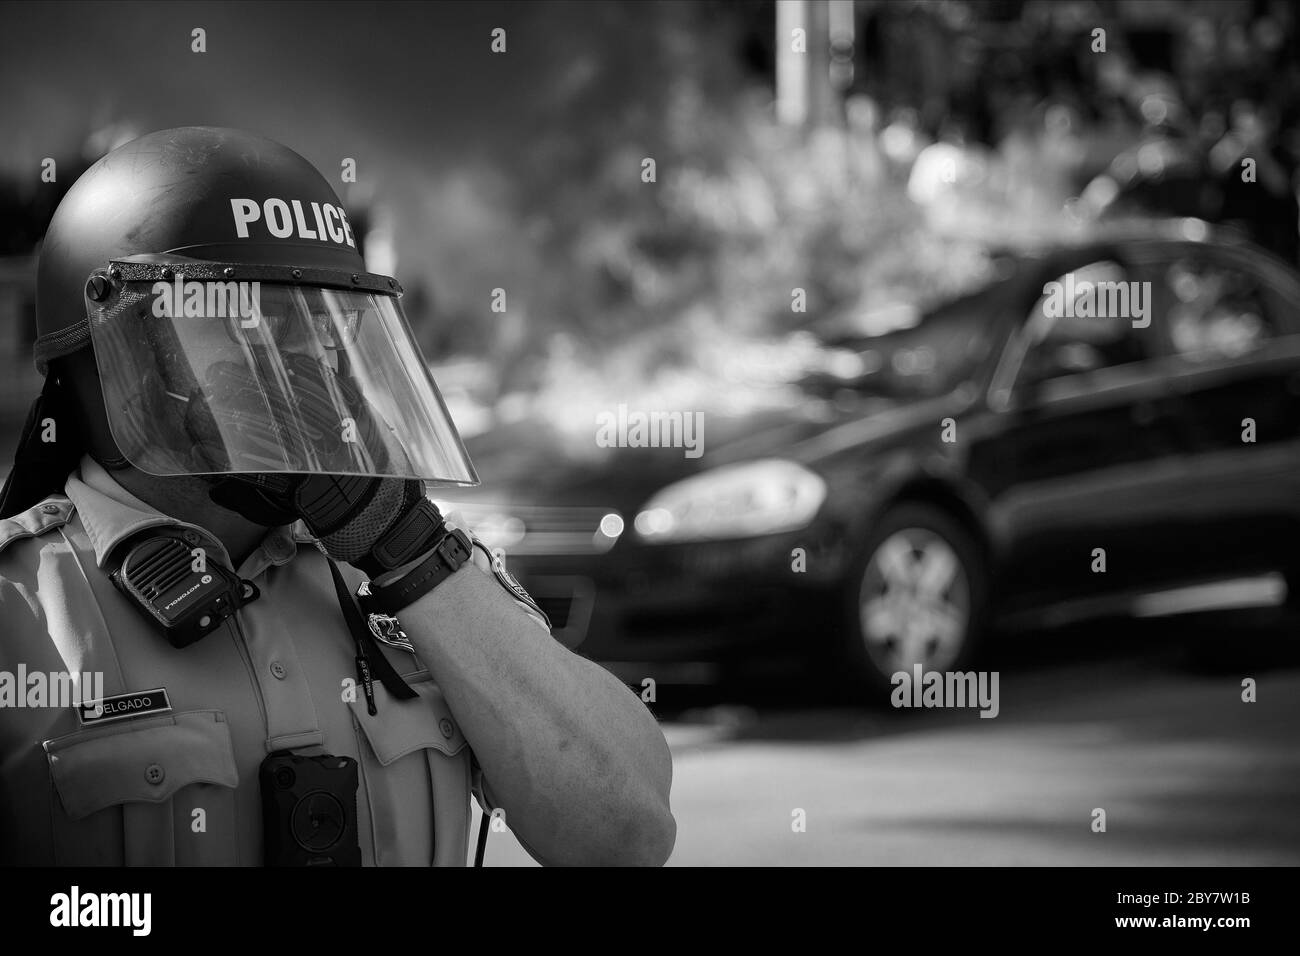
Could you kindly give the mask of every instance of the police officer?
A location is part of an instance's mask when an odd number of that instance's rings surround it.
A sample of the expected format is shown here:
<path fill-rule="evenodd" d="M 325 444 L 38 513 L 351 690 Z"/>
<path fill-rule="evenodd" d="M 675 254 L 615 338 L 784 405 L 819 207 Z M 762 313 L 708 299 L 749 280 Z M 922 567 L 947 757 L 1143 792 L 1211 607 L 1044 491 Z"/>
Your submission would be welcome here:
<path fill-rule="evenodd" d="M 0 703 L 0 864 L 465 865 L 469 854 L 472 792 L 544 864 L 663 864 L 676 830 L 668 805 L 672 762 L 654 717 L 620 681 L 551 640 L 540 609 L 478 542 L 439 513 L 422 484 L 473 485 L 478 479 L 403 318 L 396 280 L 367 273 L 344 209 L 323 177 L 297 154 L 272 141 L 230 129 L 182 128 L 149 134 L 106 155 L 75 183 L 53 217 L 39 258 L 36 361 L 47 382 L 29 417 L 0 510 Z"/>

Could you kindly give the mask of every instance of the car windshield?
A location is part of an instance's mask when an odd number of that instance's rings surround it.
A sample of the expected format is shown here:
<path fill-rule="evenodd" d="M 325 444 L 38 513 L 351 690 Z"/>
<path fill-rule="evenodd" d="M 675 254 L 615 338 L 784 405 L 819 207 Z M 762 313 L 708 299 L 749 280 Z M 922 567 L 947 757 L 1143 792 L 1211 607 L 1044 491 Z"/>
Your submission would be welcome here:
<path fill-rule="evenodd" d="M 945 304 L 923 315 L 914 326 L 874 336 L 837 335 L 820 337 L 826 351 L 822 368 L 804 380 L 804 386 L 821 391 L 847 389 L 873 394 L 900 397 L 928 397 L 943 394 L 978 376 L 993 346 L 993 299 L 986 290 Z"/>

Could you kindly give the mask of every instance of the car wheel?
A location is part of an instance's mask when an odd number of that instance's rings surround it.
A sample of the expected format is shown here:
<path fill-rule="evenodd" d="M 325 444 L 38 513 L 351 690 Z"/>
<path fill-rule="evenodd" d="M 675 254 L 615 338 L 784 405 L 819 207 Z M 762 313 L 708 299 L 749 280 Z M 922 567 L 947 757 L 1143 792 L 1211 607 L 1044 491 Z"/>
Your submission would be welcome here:
<path fill-rule="evenodd" d="M 927 504 L 904 504 L 887 511 L 871 531 L 845 589 L 844 663 L 857 684 L 875 695 L 889 691 L 891 676 L 901 670 L 910 674 L 918 663 L 925 672 L 963 669 L 972 658 L 983 627 L 988 578 L 981 550 L 973 536 L 945 511 Z"/>

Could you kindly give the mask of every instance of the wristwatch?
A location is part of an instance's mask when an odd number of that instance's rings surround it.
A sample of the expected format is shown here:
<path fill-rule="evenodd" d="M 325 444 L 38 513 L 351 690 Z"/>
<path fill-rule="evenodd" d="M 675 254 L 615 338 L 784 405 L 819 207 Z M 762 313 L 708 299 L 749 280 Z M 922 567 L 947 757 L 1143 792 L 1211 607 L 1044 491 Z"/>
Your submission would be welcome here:
<path fill-rule="evenodd" d="M 356 594 L 363 611 L 371 618 L 370 627 L 376 637 L 389 643 L 385 638 L 391 636 L 391 626 L 381 621 L 377 623 L 374 618 L 391 618 L 396 612 L 413 603 L 440 584 L 471 559 L 473 546 L 468 535 L 460 529 L 447 531 L 422 562 L 393 582 L 377 587 L 373 581 L 363 583 Z M 377 627 L 385 632 L 382 636 Z"/>

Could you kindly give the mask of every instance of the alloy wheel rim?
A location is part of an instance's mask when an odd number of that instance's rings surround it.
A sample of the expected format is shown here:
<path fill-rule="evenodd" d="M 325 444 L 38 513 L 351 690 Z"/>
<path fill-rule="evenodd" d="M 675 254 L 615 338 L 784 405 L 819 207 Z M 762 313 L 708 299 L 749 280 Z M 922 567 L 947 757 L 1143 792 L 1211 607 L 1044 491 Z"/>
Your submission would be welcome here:
<path fill-rule="evenodd" d="M 919 663 L 924 671 L 944 671 L 956 661 L 965 643 L 970 613 L 970 589 L 966 571 L 954 548 L 937 533 L 921 528 L 902 528 L 879 543 L 866 565 L 859 596 L 860 633 L 871 660 L 887 675 L 902 671 L 909 673 Z"/>

